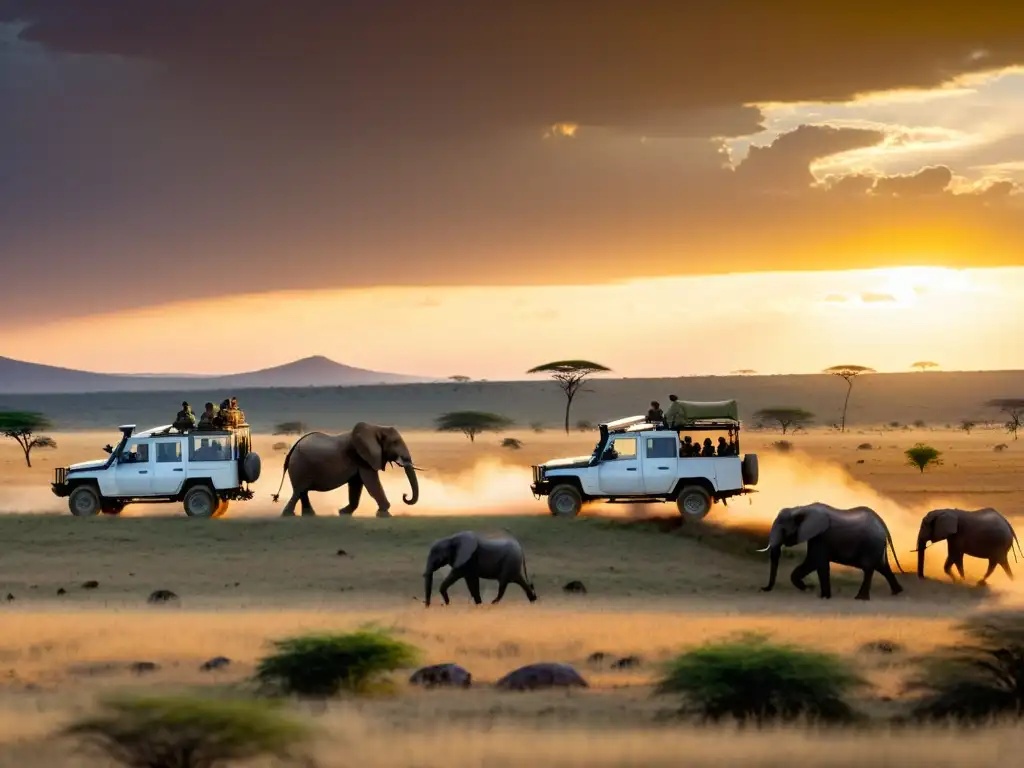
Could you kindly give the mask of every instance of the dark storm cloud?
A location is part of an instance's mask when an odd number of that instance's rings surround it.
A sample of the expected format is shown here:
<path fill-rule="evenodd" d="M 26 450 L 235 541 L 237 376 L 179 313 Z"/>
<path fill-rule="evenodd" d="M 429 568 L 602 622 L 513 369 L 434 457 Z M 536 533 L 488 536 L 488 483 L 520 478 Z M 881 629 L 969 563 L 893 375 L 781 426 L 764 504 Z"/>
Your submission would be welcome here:
<path fill-rule="evenodd" d="M 0 81 L 0 235 L 5 291 L 0 320 L 32 317 L 45 293 L 55 313 L 90 312 L 175 299 L 250 291 L 392 284 L 573 283 L 666 274 L 867 265 L 913 232 L 923 252 L 961 243 L 997 263 L 1016 261 L 1022 225 L 1004 188 L 967 195 L 874 195 L 880 180 L 838 180 L 827 189 L 809 187 L 814 159 L 878 142 L 882 134 L 821 126 L 802 128 L 758 149 L 734 171 L 719 137 L 756 134 L 762 117 L 756 102 L 843 99 L 867 90 L 938 85 L 954 75 L 1024 61 L 1024 12 L 1010 2 L 917 12 L 870 4 L 539 2 L 279 0 L 0 0 Z M 550 131 L 558 123 L 580 126 L 572 136 Z"/>

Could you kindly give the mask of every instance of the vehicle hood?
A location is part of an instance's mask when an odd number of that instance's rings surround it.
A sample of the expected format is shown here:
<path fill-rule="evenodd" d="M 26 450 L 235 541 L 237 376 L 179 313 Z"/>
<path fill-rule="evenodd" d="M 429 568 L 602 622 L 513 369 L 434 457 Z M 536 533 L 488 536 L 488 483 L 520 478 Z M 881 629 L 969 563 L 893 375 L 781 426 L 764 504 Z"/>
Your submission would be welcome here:
<path fill-rule="evenodd" d="M 584 456 L 572 457 L 568 458 L 556 459 L 545 462 L 542 466 L 546 469 L 556 469 L 583 468 L 588 466 L 592 457 L 590 454 Z"/>
<path fill-rule="evenodd" d="M 100 469 L 107 463 L 106 459 L 89 461 L 72 464 L 68 467 L 69 471 L 83 471 L 87 470 Z"/>

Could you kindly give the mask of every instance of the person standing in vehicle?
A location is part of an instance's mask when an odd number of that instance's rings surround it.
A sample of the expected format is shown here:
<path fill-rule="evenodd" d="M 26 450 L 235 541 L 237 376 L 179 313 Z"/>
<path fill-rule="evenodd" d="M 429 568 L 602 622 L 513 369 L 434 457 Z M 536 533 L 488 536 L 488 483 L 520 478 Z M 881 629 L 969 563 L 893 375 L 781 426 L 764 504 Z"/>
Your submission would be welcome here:
<path fill-rule="evenodd" d="M 670 404 L 668 411 L 665 413 L 664 420 L 667 426 L 672 429 L 681 429 L 685 420 L 685 414 L 684 407 L 675 394 L 669 396 Z"/>
<path fill-rule="evenodd" d="M 206 402 L 204 411 L 201 415 L 199 420 L 198 429 L 211 430 L 216 429 L 216 424 L 215 422 L 217 414 L 214 404 L 211 402 Z"/>
<path fill-rule="evenodd" d="M 651 401 L 649 410 L 648 410 L 646 418 L 649 423 L 656 424 L 662 424 L 665 419 L 664 413 L 660 407 L 660 403 L 657 401 Z"/>
<path fill-rule="evenodd" d="M 182 401 L 182 408 L 176 416 L 173 426 L 179 431 L 186 431 L 196 427 L 196 420 L 188 401 Z"/>

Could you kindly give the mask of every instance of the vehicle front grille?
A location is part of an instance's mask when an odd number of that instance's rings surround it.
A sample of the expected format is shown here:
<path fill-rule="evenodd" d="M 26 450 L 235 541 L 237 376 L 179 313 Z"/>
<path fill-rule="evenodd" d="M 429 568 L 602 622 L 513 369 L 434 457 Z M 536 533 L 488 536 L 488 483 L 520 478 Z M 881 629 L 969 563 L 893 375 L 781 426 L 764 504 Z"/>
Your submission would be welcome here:
<path fill-rule="evenodd" d="M 63 485 L 66 481 L 68 472 L 67 468 L 61 467 L 55 468 L 55 483 L 58 485 Z"/>
<path fill-rule="evenodd" d="M 542 467 L 538 466 L 532 466 L 533 475 L 533 479 L 534 483 L 539 483 L 543 481 L 544 477 L 544 472 Z"/>

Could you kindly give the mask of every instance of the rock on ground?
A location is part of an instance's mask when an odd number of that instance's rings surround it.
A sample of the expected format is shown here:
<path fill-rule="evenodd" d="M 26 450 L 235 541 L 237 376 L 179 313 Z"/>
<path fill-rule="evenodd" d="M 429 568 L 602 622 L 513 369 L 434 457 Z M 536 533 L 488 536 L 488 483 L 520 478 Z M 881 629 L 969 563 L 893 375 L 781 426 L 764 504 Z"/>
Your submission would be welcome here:
<path fill-rule="evenodd" d="M 417 685 L 427 688 L 440 687 L 470 687 L 472 676 L 465 668 L 453 663 L 444 663 L 424 667 L 416 671 L 409 679 L 410 684 Z"/>
<path fill-rule="evenodd" d="M 494 684 L 500 689 L 522 691 L 558 687 L 579 687 L 586 688 L 590 686 L 573 667 L 567 664 L 550 662 L 532 664 L 521 667 L 509 673 Z"/>

